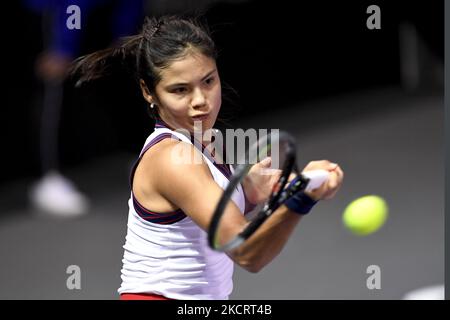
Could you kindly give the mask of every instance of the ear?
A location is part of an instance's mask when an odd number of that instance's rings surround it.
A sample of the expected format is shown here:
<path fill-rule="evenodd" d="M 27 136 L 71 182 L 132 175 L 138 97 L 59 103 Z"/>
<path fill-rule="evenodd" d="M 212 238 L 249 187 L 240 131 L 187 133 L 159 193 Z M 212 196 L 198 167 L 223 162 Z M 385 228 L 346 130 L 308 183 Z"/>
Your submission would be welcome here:
<path fill-rule="evenodd" d="M 153 103 L 154 101 L 153 96 L 151 95 L 149 90 L 143 79 L 140 79 L 140 85 L 142 93 L 143 96 L 145 100 L 149 103 Z"/>

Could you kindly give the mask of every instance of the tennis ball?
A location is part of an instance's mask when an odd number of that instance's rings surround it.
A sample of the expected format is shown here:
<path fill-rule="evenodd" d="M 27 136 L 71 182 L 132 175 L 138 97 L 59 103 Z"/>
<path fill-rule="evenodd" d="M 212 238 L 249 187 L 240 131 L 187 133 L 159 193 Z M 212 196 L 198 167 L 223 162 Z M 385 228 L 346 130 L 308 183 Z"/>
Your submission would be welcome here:
<path fill-rule="evenodd" d="M 353 234 L 364 236 L 372 233 L 378 230 L 386 221 L 388 214 L 388 207 L 384 199 L 376 195 L 367 195 L 354 200 L 345 209 L 342 218 L 344 224 Z"/>

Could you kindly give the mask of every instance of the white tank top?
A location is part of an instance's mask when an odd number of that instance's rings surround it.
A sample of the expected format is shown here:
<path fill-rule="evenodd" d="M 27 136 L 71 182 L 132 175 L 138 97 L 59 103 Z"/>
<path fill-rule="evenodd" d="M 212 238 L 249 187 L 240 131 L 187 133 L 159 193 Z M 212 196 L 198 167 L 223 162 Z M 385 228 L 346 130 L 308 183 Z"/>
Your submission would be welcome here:
<path fill-rule="evenodd" d="M 233 262 L 226 254 L 212 250 L 207 243 L 207 233 L 204 231 L 179 209 L 173 215 L 175 222 L 168 221 L 166 214 L 162 215 L 154 213 L 152 223 L 146 218 L 144 208 L 135 201 L 132 192 L 128 203 L 129 209 L 126 240 L 124 246 L 123 267 L 121 271 L 122 284 L 118 290 L 119 294 L 126 293 L 149 293 L 158 294 L 173 299 L 228 299 L 233 287 L 232 277 L 233 271 Z M 147 139 L 139 159 L 153 143 L 165 135 L 170 134 L 182 141 L 192 144 L 191 140 L 182 134 L 164 127 L 156 127 L 154 132 Z M 229 180 L 204 153 L 203 156 L 216 183 L 223 189 L 227 186 Z M 245 209 L 245 201 L 243 189 L 239 186 L 232 199 L 243 214 Z"/>

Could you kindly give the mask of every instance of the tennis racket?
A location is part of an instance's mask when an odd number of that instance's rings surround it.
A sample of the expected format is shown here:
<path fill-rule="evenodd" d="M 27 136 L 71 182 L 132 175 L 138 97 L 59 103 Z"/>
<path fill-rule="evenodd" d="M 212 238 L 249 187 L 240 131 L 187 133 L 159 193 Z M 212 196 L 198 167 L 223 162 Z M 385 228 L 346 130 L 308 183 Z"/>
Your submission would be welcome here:
<path fill-rule="evenodd" d="M 245 242 L 264 222 L 276 209 L 297 192 L 314 190 L 322 185 L 328 178 L 328 170 L 317 170 L 301 173 L 299 172 L 296 161 L 296 147 L 295 139 L 285 131 L 274 130 L 249 145 L 242 154 L 237 153 L 232 158 L 237 164 L 227 186 L 224 191 L 217 205 L 208 230 L 208 242 L 211 248 L 218 251 L 229 251 L 236 248 Z M 225 230 L 226 224 L 221 223 L 234 211 L 227 208 L 237 203 L 239 189 L 244 187 L 249 201 L 257 204 L 254 210 L 245 217 L 250 221 L 243 230 L 236 234 L 230 234 L 229 230 Z M 287 188 L 288 181 L 292 180 L 293 175 L 298 176 L 294 183 L 290 183 Z M 223 234 L 229 234 L 225 239 Z"/>

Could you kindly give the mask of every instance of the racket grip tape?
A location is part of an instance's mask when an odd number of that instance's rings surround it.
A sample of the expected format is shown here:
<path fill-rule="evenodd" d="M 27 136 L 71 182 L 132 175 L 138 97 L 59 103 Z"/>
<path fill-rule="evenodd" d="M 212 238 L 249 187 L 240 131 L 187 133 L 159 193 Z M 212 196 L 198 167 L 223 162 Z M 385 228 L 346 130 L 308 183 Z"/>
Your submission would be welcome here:
<path fill-rule="evenodd" d="M 315 189 L 320 187 L 324 182 L 328 180 L 329 174 L 329 172 L 325 170 L 319 169 L 317 170 L 307 171 L 302 173 L 302 177 L 309 179 L 309 181 L 305 189 L 305 191 L 311 191 Z"/>

